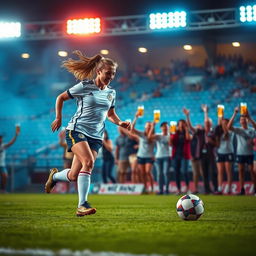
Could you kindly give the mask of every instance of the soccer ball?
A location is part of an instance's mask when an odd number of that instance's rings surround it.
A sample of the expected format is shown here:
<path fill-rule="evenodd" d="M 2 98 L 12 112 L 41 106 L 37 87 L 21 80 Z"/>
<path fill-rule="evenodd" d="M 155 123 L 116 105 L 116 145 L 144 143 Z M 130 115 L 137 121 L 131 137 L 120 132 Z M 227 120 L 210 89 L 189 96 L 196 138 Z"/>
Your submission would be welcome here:
<path fill-rule="evenodd" d="M 178 201 L 176 205 L 176 209 L 178 214 L 181 219 L 186 220 L 196 220 L 203 214 L 204 210 L 204 205 L 202 201 L 198 196 L 191 194 L 187 195 L 185 195 L 181 197 Z"/>

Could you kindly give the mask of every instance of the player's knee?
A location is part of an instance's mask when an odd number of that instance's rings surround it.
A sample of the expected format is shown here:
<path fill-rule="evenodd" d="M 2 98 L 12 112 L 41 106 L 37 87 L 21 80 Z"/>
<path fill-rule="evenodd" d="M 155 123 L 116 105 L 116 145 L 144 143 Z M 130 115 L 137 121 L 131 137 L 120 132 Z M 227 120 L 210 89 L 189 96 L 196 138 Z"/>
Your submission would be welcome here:
<path fill-rule="evenodd" d="M 70 181 L 77 181 L 77 174 L 70 173 L 68 177 Z"/>
<path fill-rule="evenodd" d="M 83 164 L 83 168 L 84 166 L 86 170 L 91 171 L 93 170 L 94 164 L 95 161 L 92 159 L 85 159 L 85 161 L 81 164 Z"/>

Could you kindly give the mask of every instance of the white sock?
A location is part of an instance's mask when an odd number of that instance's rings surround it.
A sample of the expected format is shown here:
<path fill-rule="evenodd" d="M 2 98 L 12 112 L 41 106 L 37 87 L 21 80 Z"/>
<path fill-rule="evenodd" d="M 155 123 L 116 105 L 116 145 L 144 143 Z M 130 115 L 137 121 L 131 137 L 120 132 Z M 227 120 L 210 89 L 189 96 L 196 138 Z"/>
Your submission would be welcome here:
<path fill-rule="evenodd" d="M 218 186 L 218 192 L 222 192 L 222 186 Z"/>
<path fill-rule="evenodd" d="M 80 207 L 87 199 L 90 187 L 91 173 L 87 171 L 80 171 L 79 175 L 78 176 L 77 182 L 78 192 L 79 200 L 78 207 Z"/>
<path fill-rule="evenodd" d="M 63 181 L 70 182 L 70 181 L 68 177 L 68 172 L 71 170 L 69 169 L 65 169 L 61 171 L 54 174 L 53 176 L 53 180 L 57 182 L 58 181 Z"/>

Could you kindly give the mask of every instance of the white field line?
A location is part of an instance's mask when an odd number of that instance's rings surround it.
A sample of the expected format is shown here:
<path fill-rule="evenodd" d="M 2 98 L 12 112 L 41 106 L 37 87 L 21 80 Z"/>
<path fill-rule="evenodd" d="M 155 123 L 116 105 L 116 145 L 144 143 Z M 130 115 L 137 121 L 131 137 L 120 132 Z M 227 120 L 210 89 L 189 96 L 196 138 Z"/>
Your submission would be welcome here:
<path fill-rule="evenodd" d="M 26 255 L 31 256 L 29 255 L 42 256 L 162 256 L 164 255 L 156 254 L 137 254 L 127 253 L 107 252 L 93 252 L 89 250 L 78 251 L 74 251 L 67 249 L 62 249 L 56 252 L 52 251 L 53 250 L 41 249 L 20 249 L 4 248 L 0 248 L 0 255 Z M 173 254 L 169 254 L 165 256 L 177 256 L 179 255 Z"/>

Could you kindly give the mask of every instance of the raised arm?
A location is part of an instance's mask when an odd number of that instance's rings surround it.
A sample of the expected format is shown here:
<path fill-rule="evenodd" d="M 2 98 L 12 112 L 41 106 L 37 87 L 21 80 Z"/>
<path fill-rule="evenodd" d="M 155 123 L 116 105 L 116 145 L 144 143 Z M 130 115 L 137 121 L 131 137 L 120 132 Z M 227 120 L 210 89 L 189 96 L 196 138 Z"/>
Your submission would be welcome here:
<path fill-rule="evenodd" d="M 139 116 L 138 112 L 137 112 L 133 121 L 131 125 L 131 132 L 134 134 L 139 136 L 139 134 L 140 136 L 142 132 L 141 132 L 136 129 L 135 128 L 136 123 Z"/>
<path fill-rule="evenodd" d="M 158 135 L 154 134 L 155 124 L 157 124 L 153 121 L 150 129 L 147 137 L 148 137 L 149 140 L 154 140 L 157 136 Z"/>
<path fill-rule="evenodd" d="M 248 119 L 248 120 L 252 125 L 255 130 L 256 130 L 256 123 L 251 117 L 247 108 L 247 114 L 246 115 Z"/>
<path fill-rule="evenodd" d="M 196 130 L 192 125 L 190 118 L 190 110 L 189 110 L 185 108 L 183 108 L 183 113 L 185 114 L 187 123 L 190 130 L 194 133 L 196 132 Z"/>
<path fill-rule="evenodd" d="M 71 99 L 67 91 L 66 91 L 62 93 L 57 97 L 55 107 L 56 117 L 54 121 L 52 122 L 51 127 L 51 128 L 53 132 L 57 130 L 61 127 L 62 121 L 62 114 L 63 102 L 67 100 Z"/>
<path fill-rule="evenodd" d="M 14 144 L 14 143 L 16 140 L 20 132 L 19 133 L 19 129 L 20 128 L 16 127 L 15 135 L 14 136 L 8 143 L 4 144 L 4 148 L 8 148 L 9 147 L 13 144 Z"/>
<path fill-rule="evenodd" d="M 201 107 L 204 113 L 204 123 L 208 122 L 209 121 L 208 110 L 208 106 L 206 104 L 202 104 L 202 106 Z"/>
<path fill-rule="evenodd" d="M 230 130 L 234 129 L 232 128 L 233 122 L 236 116 L 239 111 L 239 109 L 237 106 L 234 110 L 234 112 L 232 116 L 227 125 L 227 128 Z"/>
<path fill-rule="evenodd" d="M 121 121 L 117 114 L 116 115 L 115 108 L 110 108 L 108 112 L 108 115 L 107 116 L 109 120 L 110 121 L 115 124 L 127 129 L 130 129 L 131 124 L 129 123 L 131 122 L 125 121 Z"/>

